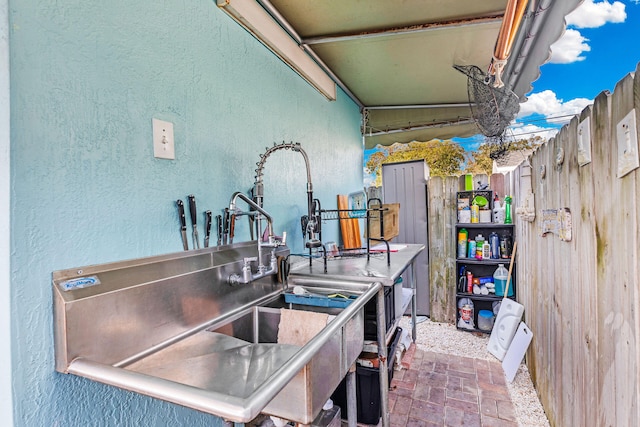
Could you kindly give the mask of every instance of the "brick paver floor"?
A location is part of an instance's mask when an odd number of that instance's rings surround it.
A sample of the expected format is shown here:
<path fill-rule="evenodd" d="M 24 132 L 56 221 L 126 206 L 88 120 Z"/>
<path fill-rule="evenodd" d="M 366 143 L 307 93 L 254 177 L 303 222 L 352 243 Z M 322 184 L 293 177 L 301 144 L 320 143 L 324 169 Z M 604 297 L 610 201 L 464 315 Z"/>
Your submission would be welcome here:
<path fill-rule="evenodd" d="M 405 369 L 395 371 L 389 394 L 390 421 L 391 427 L 468 426 L 495 427 L 518 427 L 513 405 L 510 399 L 501 364 L 497 362 L 456 356 L 419 350 L 413 344 L 403 358 L 402 363 Z"/>

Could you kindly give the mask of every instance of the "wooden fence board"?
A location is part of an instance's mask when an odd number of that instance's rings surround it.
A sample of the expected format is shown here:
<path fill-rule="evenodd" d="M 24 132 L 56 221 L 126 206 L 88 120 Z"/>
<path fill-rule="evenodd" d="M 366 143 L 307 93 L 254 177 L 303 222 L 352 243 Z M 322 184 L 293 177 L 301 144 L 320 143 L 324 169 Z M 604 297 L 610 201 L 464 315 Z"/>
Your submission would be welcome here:
<path fill-rule="evenodd" d="M 635 363 L 637 332 L 635 326 L 633 297 L 638 278 L 632 276 L 633 265 L 637 264 L 637 230 L 636 213 L 637 205 L 636 170 L 620 178 L 616 177 L 608 202 L 611 206 L 611 218 L 618 218 L 617 222 L 611 225 L 611 236 L 613 263 L 608 265 L 609 277 L 614 277 L 615 283 L 610 283 L 614 305 L 610 309 L 614 316 L 609 326 L 613 331 L 612 341 L 614 352 L 614 364 L 607 372 L 612 375 L 616 393 L 615 420 L 617 425 L 639 425 L 636 417 L 638 369 Z M 615 172 L 618 164 L 616 129 L 617 125 L 633 108 L 633 76 L 627 75 L 616 87 L 612 97 L 611 120 L 611 135 L 614 142 Z M 618 324 L 617 319 L 621 317 L 622 323 Z M 638 150 L 637 146 L 633 149 Z"/>
<path fill-rule="evenodd" d="M 596 255 L 595 218 L 594 212 L 595 200 L 593 185 L 593 167 L 588 164 L 577 168 L 571 189 L 571 193 L 574 198 L 573 223 L 576 237 L 573 241 L 578 264 L 577 279 L 578 292 L 575 299 L 574 310 L 577 314 L 575 318 L 578 328 L 574 338 L 573 356 L 576 361 L 576 388 L 583 391 L 580 405 L 576 405 L 574 409 L 575 418 L 577 425 L 587 425 L 597 418 L 597 370 L 593 368 L 597 366 L 597 292 L 596 269 L 594 260 Z M 593 123 L 592 116 L 592 107 L 587 107 L 580 116 L 579 123 L 587 118 Z M 577 156 L 577 144 L 573 143 L 572 156 Z"/>
<path fill-rule="evenodd" d="M 432 321 L 455 323 L 455 289 L 457 281 L 455 270 L 455 243 L 456 199 L 456 193 L 458 189 L 458 179 L 454 177 L 433 177 L 427 182 L 429 199 L 428 204 L 429 220 L 428 224 L 429 242 L 429 253 L 430 313 Z"/>
<path fill-rule="evenodd" d="M 598 171 L 598 178 L 594 180 L 594 193 L 599 196 L 599 202 L 594 206 L 596 241 L 596 275 L 594 279 L 598 285 L 597 301 L 598 319 L 598 364 L 595 368 L 598 380 L 598 413 L 597 420 L 599 425 L 615 425 L 615 420 L 610 415 L 615 407 L 615 389 L 609 380 L 605 380 L 605 373 L 613 363 L 613 358 L 610 333 L 604 319 L 610 316 L 610 308 L 613 304 L 611 289 L 608 285 L 609 279 L 607 265 L 613 262 L 612 245 L 608 238 L 612 222 L 610 206 L 603 202 L 603 197 L 610 195 L 613 190 L 615 161 L 613 156 L 610 120 L 610 100 L 608 94 L 600 94 L 594 102 L 594 137 L 592 143 L 592 166 L 594 171 Z"/>
<path fill-rule="evenodd" d="M 640 276 L 640 262 L 632 263 L 631 271 L 636 280 L 631 282 L 634 289 L 633 301 L 635 309 L 634 312 L 635 316 L 634 320 L 636 343 L 636 356 L 635 365 L 636 373 L 640 368 L 640 339 L 637 337 L 640 332 L 640 310 L 638 306 L 640 303 L 640 285 L 637 280 Z M 635 75 L 633 91 L 633 102 L 636 113 L 636 123 L 640 125 L 640 62 L 635 69 Z M 636 425 L 640 424 L 640 381 L 636 381 L 635 421 Z M 637 260 L 638 243 L 640 240 L 640 230 L 637 228 L 640 223 L 640 209 L 636 208 L 636 218 L 630 217 L 630 220 L 636 224 L 635 243 L 636 258 Z M 634 173 L 636 185 L 639 185 L 640 173 L 637 169 Z M 637 203 L 640 190 L 636 186 L 635 198 Z M 640 141 L 640 126 L 636 133 L 637 140 Z"/>
<path fill-rule="evenodd" d="M 490 189 L 493 190 L 499 197 L 502 202 L 505 192 L 504 187 L 505 189 L 505 178 L 504 174 L 500 173 L 494 173 L 489 177 Z"/>

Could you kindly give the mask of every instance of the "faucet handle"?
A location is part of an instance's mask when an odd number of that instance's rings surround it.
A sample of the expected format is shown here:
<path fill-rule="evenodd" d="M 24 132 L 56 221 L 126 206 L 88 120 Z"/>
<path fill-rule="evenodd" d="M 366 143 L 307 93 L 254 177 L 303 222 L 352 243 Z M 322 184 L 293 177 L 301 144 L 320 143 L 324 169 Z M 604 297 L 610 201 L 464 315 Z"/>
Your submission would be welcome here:
<path fill-rule="evenodd" d="M 320 240 L 316 239 L 311 239 L 305 243 L 305 247 L 309 249 L 322 247 L 322 243 Z"/>

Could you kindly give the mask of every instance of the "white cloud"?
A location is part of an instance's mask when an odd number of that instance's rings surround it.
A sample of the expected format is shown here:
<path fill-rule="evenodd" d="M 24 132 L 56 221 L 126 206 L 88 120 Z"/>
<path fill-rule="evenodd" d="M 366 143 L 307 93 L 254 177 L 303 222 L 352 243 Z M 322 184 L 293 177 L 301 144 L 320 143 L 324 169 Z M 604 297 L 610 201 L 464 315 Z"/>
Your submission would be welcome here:
<path fill-rule="evenodd" d="M 589 40 L 582 36 L 579 31 L 572 29 L 567 29 L 563 35 L 550 47 L 552 53 L 549 62 L 551 63 L 564 64 L 584 60 L 585 58 L 581 53 L 590 51 L 591 49 L 587 43 Z"/>
<path fill-rule="evenodd" d="M 376 179 L 375 174 L 373 174 L 369 171 L 368 171 L 366 167 L 363 167 L 363 183 L 365 187 L 369 187 L 370 186 L 375 185 L 375 181 Z"/>
<path fill-rule="evenodd" d="M 590 105 L 594 101 L 584 98 L 576 98 L 563 103 L 563 99 L 558 99 L 555 93 L 550 90 L 545 90 L 541 92 L 529 95 L 527 101 L 521 104 L 518 117 L 525 117 L 534 114 L 540 114 L 547 118 L 568 115 L 579 114 L 586 106 Z"/>
<path fill-rule="evenodd" d="M 578 114 L 587 106 L 592 104 L 592 100 L 584 98 L 576 98 L 563 103 L 563 99 L 558 99 L 555 93 L 549 89 L 541 92 L 531 94 L 526 102 L 522 104 L 518 116 L 520 119 L 535 114 L 543 115 L 545 119 L 526 121 L 514 124 L 510 126 L 510 134 L 515 140 L 526 139 L 530 138 L 534 136 L 539 136 L 546 140 L 556 135 L 561 126 L 569 122 L 573 116 Z"/>
<path fill-rule="evenodd" d="M 609 23 L 621 23 L 625 21 L 627 16 L 625 9 L 625 4 L 619 1 L 615 1 L 611 3 L 604 1 L 596 3 L 592 0 L 585 0 L 582 4 L 565 18 L 568 26 L 574 26 L 578 28 L 597 28 Z"/>
<path fill-rule="evenodd" d="M 627 17 L 624 3 L 617 1 L 610 3 L 607 0 L 596 3 L 592 0 L 585 0 L 582 4 L 565 18 L 568 27 L 585 28 L 597 28 L 609 23 L 624 23 Z M 561 64 L 571 63 L 585 59 L 584 52 L 589 52 L 591 49 L 586 38 L 577 29 L 567 29 L 563 35 L 551 46 L 552 53 L 549 62 Z"/>

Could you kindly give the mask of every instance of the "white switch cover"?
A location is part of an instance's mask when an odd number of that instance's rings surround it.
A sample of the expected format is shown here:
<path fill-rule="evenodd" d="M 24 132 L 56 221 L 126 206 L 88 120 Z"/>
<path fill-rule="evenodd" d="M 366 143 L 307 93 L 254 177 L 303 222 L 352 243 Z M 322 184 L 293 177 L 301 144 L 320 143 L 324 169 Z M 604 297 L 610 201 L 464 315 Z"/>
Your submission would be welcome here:
<path fill-rule="evenodd" d="M 173 132 L 173 123 L 160 120 L 154 118 L 152 119 L 153 133 L 154 158 L 171 159 L 175 159 L 174 135 Z"/>
<path fill-rule="evenodd" d="M 616 125 L 616 133 L 618 149 L 618 160 L 617 177 L 621 178 L 636 168 L 640 167 L 640 159 L 638 151 L 637 129 L 636 126 L 635 109 L 633 109 Z"/>

